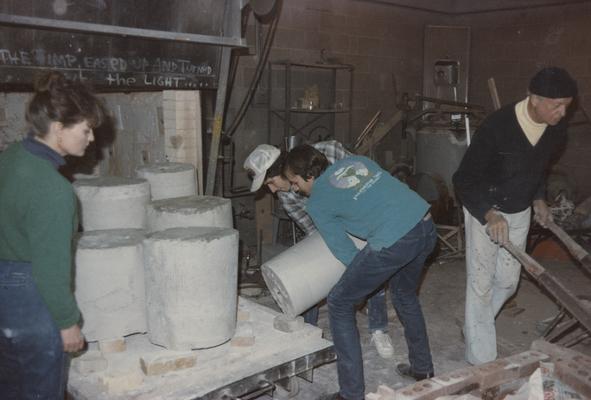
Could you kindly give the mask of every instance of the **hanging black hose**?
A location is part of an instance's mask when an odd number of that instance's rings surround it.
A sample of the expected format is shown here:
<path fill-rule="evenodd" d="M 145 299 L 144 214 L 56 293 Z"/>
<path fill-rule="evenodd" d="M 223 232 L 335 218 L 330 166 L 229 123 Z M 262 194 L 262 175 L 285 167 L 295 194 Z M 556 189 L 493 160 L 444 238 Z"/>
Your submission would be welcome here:
<path fill-rule="evenodd" d="M 255 93 L 263 73 L 271 49 L 279 18 L 281 14 L 282 0 L 278 0 L 278 4 L 276 10 L 275 15 L 268 29 L 261 56 L 257 65 L 254 76 L 247 92 L 235 117 L 230 125 L 225 131 L 225 135 L 228 137 L 232 137 L 245 115 Z"/>

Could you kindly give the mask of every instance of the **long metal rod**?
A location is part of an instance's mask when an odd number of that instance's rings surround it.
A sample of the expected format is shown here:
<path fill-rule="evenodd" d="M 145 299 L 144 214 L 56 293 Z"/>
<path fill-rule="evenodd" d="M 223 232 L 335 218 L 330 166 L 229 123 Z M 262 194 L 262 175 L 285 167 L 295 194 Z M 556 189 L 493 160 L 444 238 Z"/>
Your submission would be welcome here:
<path fill-rule="evenodd" d="M 589 2 L 587 0 L 582 0 L 566 2 L 564 1 L 556 1 L 552 3 L 533 5 L 526 5 L 510 6 L 496 9 L 491 8 L 469 11 L 458 11 L 452 12 L 433 9 L 429 8 L 395 3 L 391 0 L 355 0 L 361 2 L 366 2 L 380 4 L 394 7 L 426 12 L 430 13 L 441 14 L 449 16 L 459 16 L 473 14 L 481 14 L 499 12 L 521 10 L 528 10 L 536 8 L 552 7 L 570 5 Z"/>
<path fill-rule="evenodd" d="M 454 106 L 465 107 L 470 107 L 476 109 L 483 109 L 483 107 L 479 105 L 461 102 L 442 99 L 425 96 L 419 95 L 417 95 L 416 98 L 417 100 L 435 103 L 438 104 L 442 104 Z"/>
<path fill-rule="evenodd" d="M 267 93 L 267 100 L 268 104 L 267 113 L 267 138 L 266 143 L 271 143 L 271 136 L 272 128 L 271 124 L 272 120 L 272 109 L 273 105 L 272 100 L 272 75 L 273 71 L 271 61 L 268 64 L 268 70 Z"/>
<path fill-rule="evenodd" d="M 568 332 L 580 324 L 578 322 L 575 318 L 571 318 L 563 323 L 556 326 L 552 333 L 543 338 L 550 343 L 556 342 Z"/>
<path fill-rule="evenodd" d="M 563 346 L 568 348 L 573 346 L 590 336 L 588 332 L 582 331 L 584 332 L 579 332 L 579 334 L 573 338 L 572 337 L 567 341 L 563 341 Z M 570 335 L 573 336 L 575 335 Z"/>
<path fill-rule="evenodd" d="M 74 31 L 87 33 L 124 36 L 180 42 L 243 48 L 247 47 L 246 40 L 240 37 L 222 37 L 198 34 L 147 29 L 126 27 L 113 25 L 101 24 L 82 22 L 15 15 L 0 13 L 0 24 L 9 25 L 25 26 L 37 29 L 45 29 L 65 31 Z"/>
<path fill-rule="evenodd" d="M 561 228 L 553 222 L 549 222 L 548 227 L 561 241 L 565 245 L 569 251 L 582 265 L 591 275 L 591 257 L 587 251 L 574 240 Z"/>
<path fill-rule="evenodd" d="M 550 332 L 557 326 L 564 317 L 566 313 L 563 307 L 561 310 L 553 319 L 550 324 L 544 331 L 541 336 L 541 337 L 545 338 L 549 336 Z"/>
<path fill-rule="evenodd" d="M 511 243 L 503 245 L 513 256 L 519 260 L 524 267 L 537 281 L 537 282 L 553 295 L 559 303 L 563 305 L 566 310 L 583 326 L 591 332 L 591 314 L 588 308 L 557 279 L 548 273 L 543 266 L 542 266 L 522 250 Z"/>

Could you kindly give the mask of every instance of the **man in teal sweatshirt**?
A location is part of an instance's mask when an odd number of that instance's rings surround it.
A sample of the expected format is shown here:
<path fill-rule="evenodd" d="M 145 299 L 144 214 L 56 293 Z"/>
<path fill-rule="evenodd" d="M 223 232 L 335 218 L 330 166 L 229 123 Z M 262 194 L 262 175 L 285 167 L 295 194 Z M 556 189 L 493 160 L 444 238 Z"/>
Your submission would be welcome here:
<path fill-rule="evenodd" d="M 340 391 L 330 396 L 335 399 L 358 400 L 364 398 L 363 363 L 354 309 L 370 294 L 388 280 L 393 304 L 404 327 L 409 353 L 409 364 L 399 364 L 396 369 L 403 375 L 418 380 L 433 377 L 433 367 L 423 314 L 416 294 L 425 261 L 437 242 L 434 225 L 428 212 L 429 206 L 422 198 L 369 159 L 361 156 L 352 156 L 329 165 L 325 157 L 311 146 L 304 145 L 295 148 L 288 154 L 284 171 L 294 189 L 309 197 L 306 209 L 330 250 L 348 268 L 327 297 L 330 325 L 336 352 Z M 359 252 L 347 234 L 367 241 L 366 247 Z"/>

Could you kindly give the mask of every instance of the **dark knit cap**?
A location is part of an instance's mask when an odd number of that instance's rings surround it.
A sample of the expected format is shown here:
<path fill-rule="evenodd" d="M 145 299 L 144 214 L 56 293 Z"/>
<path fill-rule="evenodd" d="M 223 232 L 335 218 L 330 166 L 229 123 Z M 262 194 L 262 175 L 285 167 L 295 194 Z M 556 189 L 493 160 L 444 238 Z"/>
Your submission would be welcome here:
<path fill-rule="evenodd" d="M 566 98 L 575 97 L 577 94 L 577 84 L 576 82 L 565 69 L 554 67 L 547 67 L 537 72 L 535 76 L 531 80 L 529 86 L 530 93 L 549 98 Z"/>

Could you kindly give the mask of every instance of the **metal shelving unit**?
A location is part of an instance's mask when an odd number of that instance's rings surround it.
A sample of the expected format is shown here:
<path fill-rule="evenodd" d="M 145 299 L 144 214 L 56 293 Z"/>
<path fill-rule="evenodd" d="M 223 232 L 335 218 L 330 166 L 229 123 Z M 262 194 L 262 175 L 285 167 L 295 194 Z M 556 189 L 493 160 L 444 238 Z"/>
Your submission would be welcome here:
<path fill-rule="evenodd" d="M 328 129 L 333 138 L 343 141 L 350 141 L 352 122 L 352 110 L 353 66 L 346 64 L 316 64 L 294 63 L 286 61 L 270 62 L 268 69 L 268 83 L 267 87 L 268 95 L 268 142 L 272 141 L 271 136 L 273 116 L 283 122 L 284 139 L 297 134 L 302 134 L 304 130 L 325 117 L 328 121 Z M 312 108 L 294 107 L 292 76 L 294 72 L 300 70 L 325 71 L 329 80 L 327 97 L 324 101 L 324 107 Z M 273 87 L 272 83 L 273 72 L 278 69 L 284 69 L 284 83 L 285 95 L 283 107 L 277 107 L 273 101 Z M 337 115 L 347 115 L 347 127 L 343 137 L 335 137 L 335 119 Z M 348 79 L 346 102 L 337 103 L 337 83 L 339 79 Z M 296 125 L 292 118 L 292 114 L 303 115 L 310 115 L 305 121 Z M 310 83 L 314 83 L 314 78 L 310 77 Z M 326 107 L 327 103 L 333 107 Z"/>

